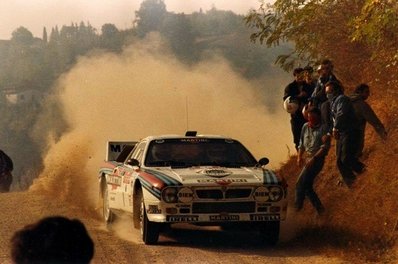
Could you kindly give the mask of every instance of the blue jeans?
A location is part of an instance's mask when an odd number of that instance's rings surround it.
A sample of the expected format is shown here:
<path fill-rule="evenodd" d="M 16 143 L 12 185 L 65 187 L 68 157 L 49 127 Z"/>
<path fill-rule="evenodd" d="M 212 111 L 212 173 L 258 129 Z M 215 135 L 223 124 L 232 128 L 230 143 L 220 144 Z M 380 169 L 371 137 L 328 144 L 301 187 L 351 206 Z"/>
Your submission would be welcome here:
<path fill-rule="evenodd" d="M 323 168 L 325 157 L 315 158 L 313 165 L 307 168 L 303 168 L 300 174 L 296 183 L 296 187 L 295 208 L 298 210 L 302 209 L 305 197 L 308 197 L 311 203 L 318 212 L 322 212 L 324 208 L 318 196 L 314 190 L 313 185 L 315 178 Z"/>

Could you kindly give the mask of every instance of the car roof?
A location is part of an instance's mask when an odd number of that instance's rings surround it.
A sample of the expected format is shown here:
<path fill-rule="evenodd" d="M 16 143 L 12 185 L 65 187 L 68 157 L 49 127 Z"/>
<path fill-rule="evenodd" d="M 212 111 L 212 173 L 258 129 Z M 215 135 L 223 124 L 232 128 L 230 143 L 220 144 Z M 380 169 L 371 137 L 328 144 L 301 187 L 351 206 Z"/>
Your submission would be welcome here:
<path fill-rule="evenodd" d="M 219 139 L 231 139 L 231 138 L 220 135 L 205 135 L 203 134 L 194 136 L 190 136 L 178 135 L 171 134 L 169 135 L 150 136 L 149 136 L 143 139 L 144 140 L 148 141 L 166 139 L 181 139 L 185 138 L 189 139 L 200 138 Z"/>

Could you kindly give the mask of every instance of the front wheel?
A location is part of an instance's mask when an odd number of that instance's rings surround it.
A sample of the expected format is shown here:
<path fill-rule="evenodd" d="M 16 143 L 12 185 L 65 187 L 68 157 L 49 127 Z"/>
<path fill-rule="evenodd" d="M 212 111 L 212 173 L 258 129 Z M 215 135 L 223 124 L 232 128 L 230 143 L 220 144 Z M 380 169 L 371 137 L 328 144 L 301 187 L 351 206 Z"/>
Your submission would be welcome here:
<path fill-rule="evenodd" d="M 260 234 L 262 237 L 262 241 L 267 245 L 271 246 L 275 246 L 277 243 L 279 239 L 280 227 L 280 222 L 278 221 L 271 221 L 273 222 L 269 222 L 263 223 L 261 227 L 260 228 Z"/>
<path fill-rule="evenodd" d="M 141 193 L 140 219 L 140 227 L 141 237 L 144 243 L 149 245 L 158 243 L 157 242 L 159 237 L 160 225 L 159 223 L 152 222 L 148 219 L 142 194 L 142 192 Z"/>
<path fill-rule="evenodd" d="M 109 204 L 108 190 L 107 185 L 104 185 L 102 189 L 102 198 L 103 206 L 102 208 L 103 218 L 106 224 L 113 222 L 114 218 L 114 215 L 110 209 Z"/>

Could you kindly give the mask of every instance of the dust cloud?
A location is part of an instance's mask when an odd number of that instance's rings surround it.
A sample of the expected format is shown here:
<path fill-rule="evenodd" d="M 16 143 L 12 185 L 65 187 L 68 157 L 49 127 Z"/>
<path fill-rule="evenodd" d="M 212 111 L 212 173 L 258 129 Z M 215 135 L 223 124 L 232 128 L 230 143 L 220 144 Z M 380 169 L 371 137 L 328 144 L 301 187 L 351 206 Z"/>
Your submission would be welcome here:
<path fill-rule="evenodd" d="M 98 170 L 105 157 L 106 145 L 107 140 L 138 140 L 149 135 L 172 134 L 184 134 L 186 130 L 196 130 L 201 134 L 220 134 L 238 139 L 250 149 L 257 158 L 267 156 L 271 161 L 270 168 L 277 168 L 279 164 L 287 159 L 291 136 L 288 114 L 281 108 L 269 113 L 260 92 L 259 82 L 250 82 L 234 72 L 223 58 L 216 56 L 191 67 L 182 64 L 167 53 L 167 49 L 155 35 L 141 43 L 136 43 L 125 49 L 122 54 L 96 53 L 80 58 L 76 66 L 60 79 L 57 89 L 66 119 L 70 127 L 69 132 L 65 134 L 57 141 L 52 143 L 45 161 L 44 171 L 31 187 L 31 190 L 45 191 L 65 200 L 71 199 L 73 203 L 95 208 L 98 201 Z M 281 106 L 282 88 L 287 83 L 284 79 L 282 84 L 268 97 L 274 98 Z M 276 77 L 270 76 L 271 82 L 276 82 Z"/>

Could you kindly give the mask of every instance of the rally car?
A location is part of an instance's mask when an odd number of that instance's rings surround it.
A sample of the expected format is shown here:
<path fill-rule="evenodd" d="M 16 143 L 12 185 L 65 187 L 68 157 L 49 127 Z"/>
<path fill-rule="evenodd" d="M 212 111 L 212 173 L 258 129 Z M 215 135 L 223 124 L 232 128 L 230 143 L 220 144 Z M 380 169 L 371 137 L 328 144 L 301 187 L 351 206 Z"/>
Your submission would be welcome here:
<path fill-rule="evenodd" d="M 184 135 L 151 136 L 136 142 L 108 142 L 107 157 L 99 172 L 100 195 L 103 202 L 103 219 L 109 224 L 119 212 L 127 212 L 131 214 L 135 228 L 140 229 L 142 239 L 145 244 L 157 244 L 161 226 L 177 223 L 188 223 L 202 225 L 210 225 L 229 226 L 247 224 L 252 228 L 258 229 L 269 244 L 276 244 L 278 240 L 281 220 L 285 220 L 287 211 L 287 183 L 272 171 L 263 167 L 269 162 L 266 157 L 257 161 L 251 153 L 238 141 L 228 137 L 209 135 L 198 135 L 192 131 Z"/>

